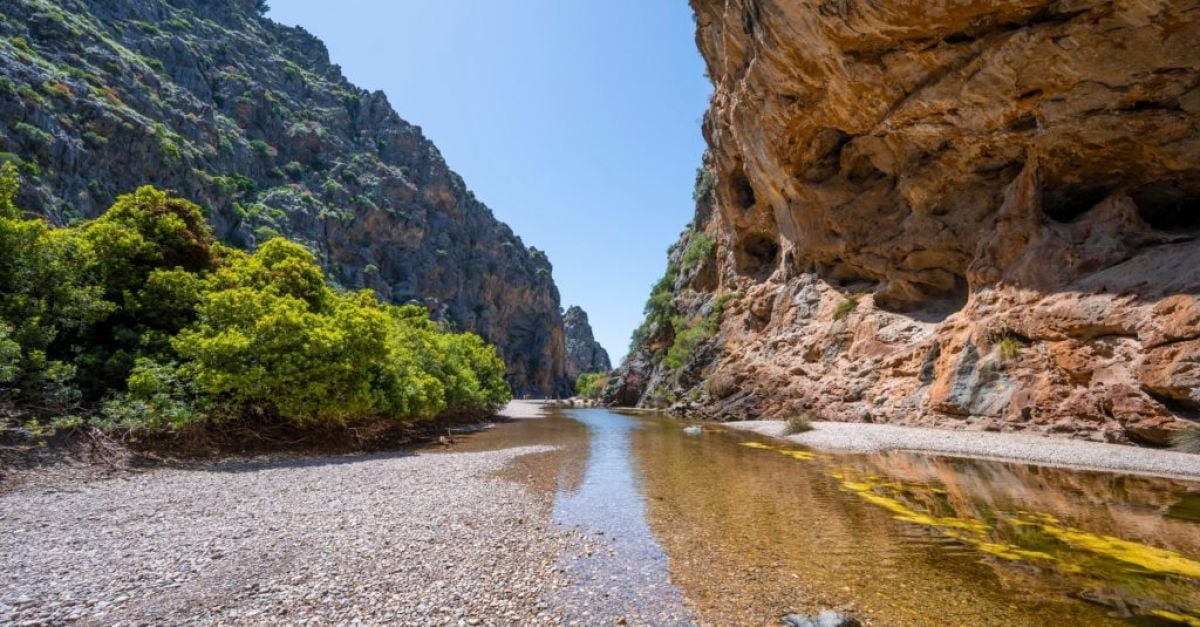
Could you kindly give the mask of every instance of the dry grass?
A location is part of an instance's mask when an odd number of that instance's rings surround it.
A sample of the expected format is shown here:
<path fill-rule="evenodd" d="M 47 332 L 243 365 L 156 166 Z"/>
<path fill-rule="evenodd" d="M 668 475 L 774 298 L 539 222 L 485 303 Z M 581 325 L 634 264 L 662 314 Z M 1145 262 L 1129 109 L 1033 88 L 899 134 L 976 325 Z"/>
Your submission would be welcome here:
<path fill-rule="evenodd" d="M 1027 343 L 1018 337 L 1011 335 L 1005 335 L 994 345 L 1001 359 L 1006 361 L 1010 361 L 1017 358 L 1024 349 L 1028 347 Z"/>
<path fill-rule="evenodd" d="M 810 418 L 806 415 L 798 415 L 792 417 L 787 420 L 784 426 L 783 435 L 788 436 L 810 431 L 813 429 Z"/>
<path fill-rule="evenodd" d="M 1194 426 L 1177 433 L 1172 439 L 1172 448 L 1177 451 L 1194 454 L 1200 454 L 1200 426 Z"/>

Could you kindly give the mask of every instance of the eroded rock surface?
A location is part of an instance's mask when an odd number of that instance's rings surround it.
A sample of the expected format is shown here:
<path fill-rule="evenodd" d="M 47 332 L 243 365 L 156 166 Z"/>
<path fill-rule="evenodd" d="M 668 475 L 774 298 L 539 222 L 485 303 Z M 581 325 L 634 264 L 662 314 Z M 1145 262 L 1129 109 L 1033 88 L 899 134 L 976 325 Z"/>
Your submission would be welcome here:
<path fill-rule="evenodd" d="M 1200 2 L 1066 0 L 886 1 L 694 0 L 698 41 L 716 88 L 704 127 L 709 144 L 695 224 L 671 255 L 679 269 L 683 251 L 700 234 L 717 242 L 716 252 L 700 271 L 670 273 L 673 317 L 686 320 L 723 298 L 720 324 L 681 367 L 670 368 L 663 356 L 679 340 L 679 322 L 650 324 L 609 394 L 731 419 L 809 413 L 824 419 L 1053 432 L 1114 441 L 1160 444 L 1199 417 L 1200 265 Z"/>
<path fill-rule="evenodd" d="M 571 306 L 566 311 L 563 318 L 567 356 L 567 376 L 574 380 L 581 374 L 591 372 L 606 372 L 612 369 L 608 353 L 594 337 L 587 313 L 578 306 Z"/>
<path fill-rule="evenodd" d="M 286 27 L 259 16 L 258 0 L 10 0 L 0 5 L 0 158 L 19 161 L 26 178 L 20 203 L 60 224 L 99 214 L 119 195 L 149 182 L 205 205 L 219 238 L 247 249 L 281 233 L 310 247 L 334 279 L 349 288 L 369 287 L 393 302 L 420 301 L 440 318 L 477 333 L 499 347 L 516 393 L 552 395 L 569 390 L 558 292 L 545 254 L 525 244 L 471 193 L 418 128 L 399 118 L 382 92 L 368 92 L 348 83 L 322 43 L 301 28 Z"/>

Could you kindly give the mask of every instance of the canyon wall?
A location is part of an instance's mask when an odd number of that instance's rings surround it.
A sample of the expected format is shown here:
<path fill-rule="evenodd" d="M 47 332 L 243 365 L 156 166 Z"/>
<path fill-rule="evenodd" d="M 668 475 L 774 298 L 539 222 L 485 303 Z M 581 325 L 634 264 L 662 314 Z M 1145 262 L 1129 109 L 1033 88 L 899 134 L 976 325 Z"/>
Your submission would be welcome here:
<path fill-rule="evenodd" d="M 1166 444 L 1172 432 L 1200 420 L 1200 11 L 1196 0 L 928 0 L 694 0 L 698 41 L 715 89 L 703 128 L 710 150 L 697 180 L 697 219 L 671 251 L 667 275 L 656 289 L 630 355 L 607 391 L 609 402 L 673 407 L 679 411 L 728 419 L 806 415 L 820 419 L 1047 432 L 1119 442 Z"/>
<path fill-rule="evenodd" d="M 567 356 L 567 374 L 573 380 L 583 373 L 608 372 L 612 367 L 608 353 L 594 337 L 587 313 L 578 306 L 570 306 L 563 316 Z"/>
<path fill-rule="evenodd" d="M 320 41 L 300 28 L 284 27 L 265 18 L 258 0 L 3 0 L 0 11 L 0 158 L 19 163 L 25 179 L 19 204 L 60 224 L 98 215 L 119 195 L 149 182 L 204 205 L 220 239 L 249 249 L 280 233 L 316 252 L 331 278 L 346 288 L 368 287 L 392 302 L 419 301 L 438 318 L 495 343 L 508 365 L 508 378 L 516 393 L 551 395 L 570 391 L 559 296 L 546 255 L 524 243 L 470 192 L 419 128 L 399 118 L 382 92 L 368 92 L 349 84 Z"/>

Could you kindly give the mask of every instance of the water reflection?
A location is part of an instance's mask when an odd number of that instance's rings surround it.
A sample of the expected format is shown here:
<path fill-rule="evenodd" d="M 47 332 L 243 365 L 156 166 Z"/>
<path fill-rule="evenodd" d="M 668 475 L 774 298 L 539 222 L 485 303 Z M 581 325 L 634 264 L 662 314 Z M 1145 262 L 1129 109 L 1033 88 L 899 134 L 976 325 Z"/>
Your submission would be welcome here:
<path fill-rule="evenodd" d="M 792 610 L 844 605 L 890 624 L 1044 625 L 1049 624 L 1196 624 L 1200 619 L 1200 526 L 1187 515 L 1197 487 L 1183 482 L 894 452 L 867 456 L 817 453 L 738 433 L 706 431 L 701 438 L 680 437 L 678 423 L 652 419 L 634 437 L 634 449 L 650 501 L 651 524 L 672 557 L 672 574 L 688 596 L 717 622 L 760 623 Z"/>
<path fill-rule="evenodd" d="M 593 550 L 568 565 L 577 583 L 566 595 L 569 602 L 600 617 L 664 607 L 657 624 L 686 622 L 682 597 L 705 624 L 771 624 L 782 614 L 840 607 L 881 625 L 1200 625 L 1200 485 L 1178 481 L 893 452 L 873 455 L 835 455 L 782 445 L 777 441 L 706 426 L 699 435 L 684 435 L 682 423 L 662 418 L 624 416 L 604 410 L 573 410 L 551 419 L 498 427 L 467 446 L 558 444 L 564 450 L 528 461 L 519 473 L 555 493 L 554 518 L 588 532 Z"/>
<path fill-rule="evenodd" d="M 689 622 L 682 595 L 669 581 L 667 557 L 648 525 L 640 485 L 634 475 L 630 453 L 631 432 L 641 430 L 642 422 L 604 410 L 569 414 L 588 428 L 589 450 L 587 466 L 581 482 L 576 489 L 560 489 L 555 499 L 553 519 L 560 524 L 577 528 L 588 536 L 588 545 L 583 553 L 567 555 L 563 560 L 574 585 L 558 601 L 577 619 L 586 621 L 589 617 L 618 616 L 631 618 L 635 623 L 676 624 Z"/>

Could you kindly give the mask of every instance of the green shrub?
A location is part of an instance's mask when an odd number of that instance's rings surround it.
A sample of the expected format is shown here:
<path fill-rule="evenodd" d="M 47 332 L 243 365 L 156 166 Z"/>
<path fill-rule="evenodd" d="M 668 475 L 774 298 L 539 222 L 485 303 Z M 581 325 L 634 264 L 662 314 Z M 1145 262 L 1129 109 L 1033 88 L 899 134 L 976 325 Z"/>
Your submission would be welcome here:
<path fill-rule="evenodd" d="M 249 193 L 255 191 L 257 184 L 254 180 L 246 176 L 239 174 L 224 176 L 214 176 L 213 180 L 217 187 L 220 193 L 228 195 L 236 192 L 245 193 Z"/>
<path fill-rule="evenodd" d="M 68 100 L 73 98 L 74 94 L 67 84 L 59 82 L 53 83 L 46 83 L 42 86 L 44 91 L 49 94 Z"/>
<path fill-rule="evenodd" d="M 666 273 L 656 283 L 652 288 L 651 293 L 644 306 L 644 318 L 642 324 L 633 332 L 631 340 L 631 352 L 639 350 L 651 339 L 651 335 L 657 331 L 668 327 L 671 323 L 675 313 L 673 286 L 679 269 L 675 266 L 669 263 Z"/>
<path fill-rule="evenodd" d="M 128 390 L 105 402 L 102 408 L 102 425 L 108 428 L 135 430 L 179 429 L 203 420 L 212 406 L 211 400 L 201 394 L 193 382 L 182 374 L 175 363 L 160 364 L 152 360 L 143 358 L 138 360 L 128 379 Z"/>
<path fill-rule="evenodd" d="M 0 276 L 0 380 L 8 391 L 3 400 L 30 415 L 64 415 L 79 407 L 98 416 L 96 425 L 125 429 L 176 429 L 202 421 L 250 419 L 256 416 L 278 416 L 299 425 L 381 419 L 403 421 L 451 413 L 492 411 L 510 399 L 503 360 L 475 334 L 447 332 L 419 307 L 382 304 L 370 291 L 343 293 L 332 288 L 309 250 L 279 237 L 264 242 L 253 255 L 216 244 L 199 206 L 147 186 L 121 197 L 98 220 L 58 230 L 41 221 L 24 219 L 12 201 L 17 188 L 16 165 L 9 161 L 0 167 Z"/>
<path fill-rule="evenodd" d="M 1024 349 L 1028 347 L 1027 343 L 1019 337 L 1012 334 L 1004 334 L 995 344 L 995 350 L 1002 360 L 1009 361 L 1017 358 Z"/>
<path fill-rule="evenodd" d="M 685 251 L 681 258 L 681 265 L 684 272 L 689 271 L 711 260 L 715 251 L 715 244 L 713 240 L 704 233 L 698 232 L 692 235 L 688 248 Z"/>
<path fill-rule="evenodd" d="M 94 265 L 95 251 L 69 231 L 52 229 L 40 220 L 25 219 L 12 202 L 18 185 L 15 163 L 7 162 L 0 166 L 0 249 L 5 251 L 0 260 L 0 324 L 7 324 L 6 340 L 18 344 L 20 355 L 16 364 L 8 364 L 10 393 L 16 400 L 32 403 L 70 401 L 75 395 L 72 368 L 61 361 L 75 357 L 74 349 L 93 326 L 111 313 L 113 304 L 104 300 L 102 288 L 89 282 L 89 268 Z"/>
<path fill-rule="evenodd" d="M 662 362 L 668 369 L 675 370 L 685 365 L 691 358 L 695 350 L 712 339 L 716 333 L 716 327 L 703 321 L 677 322 L 675 338 Z"/>
<path fill-rule="evenodd" d="M 254 231 L 255 239 L 260 242 L 270 240 L 281 236 L 278 231 L 268 226 L 259 226 Z"/>
<path fill-rule="evenodd" d="M 5 323 L 0 321 L 0 384 L 8 384 L 17 380 L 21 371 L 21 346 L 11 339 L 12 327 Z"/>
<path fill-rule="evenodd" d="M 685 365 L 692 357 L 696 349 L 712 341 L 719 331 L 725 307 L 730 300 L 741 297 L 739 292 L 727 292 L 716 297 L 713 301 L 708 313 L 702 317 L 696 316 L 691 318 L 675 317 L 671 323 L 675 334 L 674 339 L 661 363 L 669 369 L 675 370 Z"/>
<path fill-rule="evenodd" d="M 711 193 L 715 187 L 716 180 L 712 172 L 706 168 L 701 167 L 697 169 L 693 194 L 693 200 L 697 202 Z"/>
<path fill-rule="evenodd" d="M 577 379 L 575 383 L 575 389 L 578 395 L 590 399 L 598 399 L 602 396 L 604 388 L 606 387 L 610 377 L 605 373 L 591 372 L 593 373 L 582 373 Z"/>
<path fill-rule="evenodd" d="M 864 295 L 860 293 L 850 293 L 844 301 L 837 306 L 833 315 L 833 320 L 837 321 L 845 318 L 857 309 L 859 299 Z"/>
<path fill-rule="evenodd" d="M 170 163 L 174 163 L 183 159 L 184 155 L 184 150 L 181 145 L 186 141 L 177 134 L 172 131 L 163 123 L 156 123 L 151 133 L 157 138 L 160 150 Z"/>
<path fill-rule="evenodd" d="M 92 131 L 88 131 L 83 134 L 83 138 L 85 142 L 92 146 L 96 146 L 98 147 L 106 145 L 109 139 Z"/>
<path fill-rule="evenodd" d="M 37 127 L 23 122 L 14 125 L 14 130 L 31 140 L 39 144 L 50 144 L 53 138 L 51 134 Z"/>
<path fill-rule="evenodd" d="M 259 156 L 265 158 L 274 158 L 277 153 L 276 149 L 266 142 L 260 139 L 249 141 L 250 148 Z"/>

